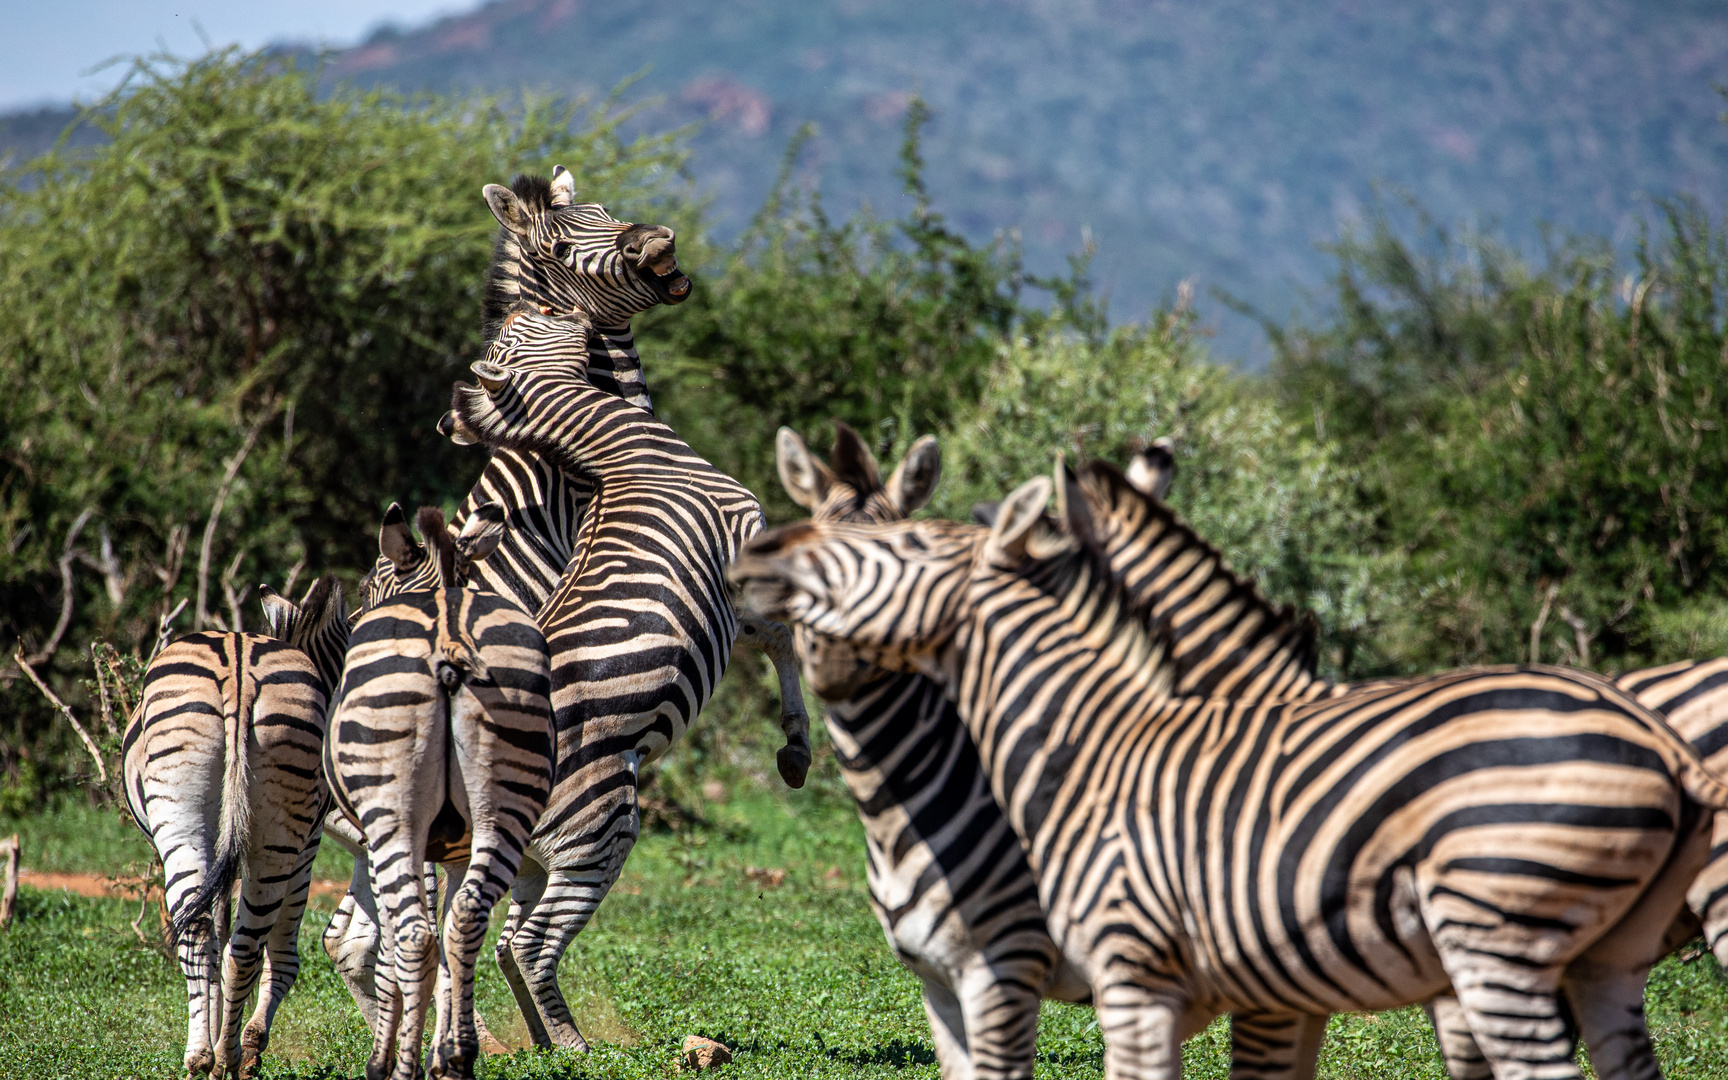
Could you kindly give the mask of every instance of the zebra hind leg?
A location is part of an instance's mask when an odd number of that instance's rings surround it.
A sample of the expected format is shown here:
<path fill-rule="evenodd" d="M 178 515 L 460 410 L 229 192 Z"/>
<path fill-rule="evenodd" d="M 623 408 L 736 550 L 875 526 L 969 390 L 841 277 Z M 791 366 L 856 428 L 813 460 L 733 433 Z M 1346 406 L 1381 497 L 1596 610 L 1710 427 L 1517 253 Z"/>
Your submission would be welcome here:
<path fill-rule="evenodd" d="M 536 867 L 533 873 L 519 873 L 510 890 L 512 899 L 505 924 L 496 943 L 495 959 L 513 994 L 533 1044 L 545 1049 L 553 1044 L 541 1019 L 535 997 L 519 967 L 512 949 L 514 935 L 537 904 L 544 893 L 548 878 L 547 872 Z"/>
<path fill-rule="evenodd" d="M 585 1052 L 588 1047 L 560 991 L 556 974 L 561 956 L 588 922 L 615 880 L 623 859 L 621 854 L 604 862 L 598 870 L 551 870 L 543 896 L 511 936 L 509 950 L 534 1001 L 537 1012 L 551 1045 Z"/>
<path fill-rule="evenodd" d="M 1328 1019 L 1327 1015 L 1253 1012 L 1238 1012 L 1231 1015 L 1231 1078 L 1279 1078 L 1283 1080 L 1312 1080 L 1316 1073 L 1318 1058 Z"/>
<path fill-rule="evenodd" d="M 300 964 L 297 945 L 299 931 L 307 906 L 312 869 L 317 850 L 316 845 L 309 844 L 303 851 L 286 890 L 281 909 L 265 942 L 263 984 L 255 1008 L 240 1037 L 240 1074 L 249 1077 L 256 1073 L 268 1044 L 270 1028 L 277 1012 L 297 979 Z"/>

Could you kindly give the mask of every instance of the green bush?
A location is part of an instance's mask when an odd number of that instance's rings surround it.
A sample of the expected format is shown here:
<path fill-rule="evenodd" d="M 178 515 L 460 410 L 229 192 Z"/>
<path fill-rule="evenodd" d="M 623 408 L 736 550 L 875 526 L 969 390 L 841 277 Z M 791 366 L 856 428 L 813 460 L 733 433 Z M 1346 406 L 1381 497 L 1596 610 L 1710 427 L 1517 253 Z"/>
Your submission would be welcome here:
<path fill-rule="evenodd" d="M 6 175 L 0 186 L 0 376 L 10 388 L 0 407 L 0 644 L 54 654 L 42 668 L 76 700 L 75 671 L 88 672 L 86 647 L 96 636 L 146 650 L 162 614 L 190 600 L 176 629 L 205 624 L 232 622 L 227 595 L 264 578 L 279 586 L 291 565 L 355 575 L 372 561 L 379 512 L 391 499 L 447 505 L 471 484 L 483 461 L 437 437 L 432 427 L 479 344 L 479 294 L 494 227 L 479 186 L 560 161 L 575 170 L 583 194 L 650 221 L 680 216 L 677 146 L 666 136 L 623 141 L 615 113 L 547 102 L 316 93 L 309 76 L 264 57 L 223 51 L 192 62 L 140 61 L 128 85 L 88 117 L 108 138 L 100 147 L 52 152 Z M 22 754 L 52 755 L 69 744 L 38 694 L 12 668 L 0 685 L 2 768 L 16 783 Z"/>

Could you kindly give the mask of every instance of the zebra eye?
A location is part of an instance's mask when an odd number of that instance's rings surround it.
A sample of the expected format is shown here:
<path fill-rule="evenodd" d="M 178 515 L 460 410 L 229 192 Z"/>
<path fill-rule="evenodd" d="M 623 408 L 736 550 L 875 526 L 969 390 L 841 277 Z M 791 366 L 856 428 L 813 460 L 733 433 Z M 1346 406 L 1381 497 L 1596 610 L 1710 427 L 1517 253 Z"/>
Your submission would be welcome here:
<path fill-rule="evenodd" d="M 577 259 L 577 247 L 574 243 L 566 241 L 559 241 L 554 244 L 552 253 L 554 259 L 564 263 L 567 267 L 575 268 Z"/>

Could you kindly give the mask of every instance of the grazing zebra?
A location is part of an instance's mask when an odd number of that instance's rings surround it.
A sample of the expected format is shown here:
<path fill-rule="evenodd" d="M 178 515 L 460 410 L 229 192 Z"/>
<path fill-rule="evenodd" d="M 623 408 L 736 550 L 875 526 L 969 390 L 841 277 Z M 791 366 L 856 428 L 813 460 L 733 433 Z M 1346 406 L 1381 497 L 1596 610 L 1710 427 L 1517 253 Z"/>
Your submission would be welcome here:
<path fill-rule="evenodd" d="M 324 766 L 337 807 L 362 831 L 383 934 L 376 970 L 377 1000 L 368 1078 L 419 1076 L 424 1015 L 441 958 L 432 1075 L 472 1077 L 479 1046 L 473 1008 L 473 965 L 492 910 L 514 879 L 530 834 L 547 801 L 553 770 L 547 645 L 533 619 L 501 596 L 456 586 L 458 550 L 437 510 L 422 509 L 417 518 L 442 588 L 397 594 L 364 614 L 353 629 L 341 686 L 324 748 Z M 428 862 L 448 864 L 451 880 L 441 941 L 431 907 L 437 898 L 422 868 Z"/>
<path fill-rule="evenodd" d="M 271 626 L 282 638 L 238 632 L 200 632 L 178 639 L 163 649 L 146 670 L 141 702 L 127 726 L 122 749 L 126 804 L 163 864 L 176 951 L 187 983 L 189 1023 L 185 1064 L 188 1075 L 250 1072 L 267 1046 L 271 1022 L 298 973 L 297 933 L 304 909 L 327 794 L 318 765 L 329 691 L 310 655 L 329 655 L 325 639 L 347 632 L 341 592 L 333 576 L 318 580 L 289 618 L 279 606 Z M 265 988 L 242 1034 L 241 1013 L 259 977 L 261 963 L 267 974 Z M 229 892 L 236 875 L 241 880 L 239 906 L 229 930 Z M 223 954 L 218 1003 L 217 955 Z"/>
<path fill-rule="evenodd" d="M 1601 679 L 1555 668 L 1482 669 L 1373 684 L 1303 704 L 1172 697 L 1175 669 L 1098 554 L 1082 496 L 1066 499 L 1067 534 L 1042 523 L 1051 483 L 1040 477 L 1010 495 L 993 530 L 935 522 L 858 525 L 801 522 L 754 539 L 731 571 L 760 609 L 872 650 L 882 663 L 939 674 L 952 694 L 1037 876 L 1053 936 L 1092 984 L 1112 1077 L 1178 1076 L 1181 1042 L 1220 1014 L 1233 1014 L 1237 1072 L 1309 1073 L 1330 1011 L 1397 1008 L 1454 988 L 1470 1030 L 1498 1076 L 1575 1076 L 1573 1017 L 1602 1075 L 1655 1074 L 1641 1013 L 1642 982 L 1708 850 L 1708 810 L 1728 808 L 1728 791 L 1665 723 Z"/>
<path fill-rule="evenodd" d="M 870 902 L 892 948 L 922 983 L 924 1004 L 944 1080 L 1031 1076 L 1041 998 L 1088 1001 L 1091 992 L 1077 971 L 1062 963 L 1038 902 L 1037 883 L 1015 836 L 994 799 L 971 739 L 941 685 L 921 674 L 883 670 L 840 642 L 797 627 L 796 633 L 806 684 L 827 702 L 827 722 L 844 780 L 853 796 L 865 833 Z M 779 429 L 777 467 L 788 494 L 818 521 L 882 522 L 903 520 L 930 499 L 940 475 L 940 453 L 933 437 L 918 439 L 885 485 L 870 450 L 851 428 L 839 422 L 828 464 L 816 458 L 790 428 Z"/>
<path fill-rule="evenodd" d="M 558 743 L 556 787 L 528 852 L 538 871 L 519 877 L 497 956 L 537 1044 L 586 1047 L 556 984 L 557 961 L 615 881 L 638 834 L 637 784 L 641 767 L 662 755 L 696 717 L 724 671 L 739 627 L 724 572 L 743 542 L 764 527 L 760 507 L 749 491 L 702 459 L 652 415 L 592 386 L 584 376 L 587 328 L 579 319 L 546 315 L 523 305 L 506 320 L 477 371 L 482 388 L 458 387 L 441 430 L 463 430 L 473 441 L 541 454 L 594 488 L 566 573 L 538 616 L 554 658 L 552 700 Z M 808 732 L 789 721 L 779 761 L 782 774 L 797 787 L 809 762 Z"/>

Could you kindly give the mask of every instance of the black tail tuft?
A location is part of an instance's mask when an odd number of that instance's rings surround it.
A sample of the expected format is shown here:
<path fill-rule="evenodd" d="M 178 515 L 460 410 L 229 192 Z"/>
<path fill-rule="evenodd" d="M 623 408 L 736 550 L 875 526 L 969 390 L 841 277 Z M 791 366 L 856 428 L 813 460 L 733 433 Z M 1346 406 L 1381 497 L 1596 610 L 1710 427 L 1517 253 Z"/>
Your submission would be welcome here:
<path fill-rule="evenodd" d="M 215 865 L 211 867 L 198 891 L 175 915 L 172 922 L 173 938 L 177 944 L 202 917 L 213 918 L 217 903 L 226 904 L 233 883 L 241 868 L 245 853 L 243 849 L 232 848 L 218 853 Z"/>

